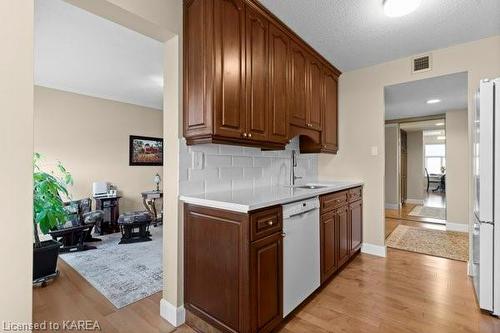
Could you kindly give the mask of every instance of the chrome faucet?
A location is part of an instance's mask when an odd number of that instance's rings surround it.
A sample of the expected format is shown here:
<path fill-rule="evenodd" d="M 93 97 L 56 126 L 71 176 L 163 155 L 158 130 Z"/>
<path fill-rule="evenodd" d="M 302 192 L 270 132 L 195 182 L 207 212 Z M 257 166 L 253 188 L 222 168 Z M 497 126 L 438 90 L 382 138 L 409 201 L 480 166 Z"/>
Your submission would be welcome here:
<path fill-rule="evenodd" d="M 298 179 L 302 179 L 303 177 L 296 176 L 295 173 L 295 167 L 297 166 L 297 162 L 296 151 L 292 149 L 291 156 L 290 177 L 290 182 L 291 186 L 295 186 L 295 181 Z"/>

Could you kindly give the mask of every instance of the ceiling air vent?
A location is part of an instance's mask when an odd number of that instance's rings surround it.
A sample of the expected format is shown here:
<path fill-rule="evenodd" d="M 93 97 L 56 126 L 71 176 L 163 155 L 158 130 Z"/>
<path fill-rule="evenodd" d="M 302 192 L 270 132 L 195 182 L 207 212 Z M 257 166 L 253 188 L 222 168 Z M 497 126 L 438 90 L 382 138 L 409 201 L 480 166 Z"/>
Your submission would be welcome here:
<path fill-rule="evenodd" d="M 412 59 L 412 73 L 417 73 L 431 70 L 432 69 L 431 60 L 431 56 L 429 55 L 422 55 L 424 56 L 419 56 Z"/>

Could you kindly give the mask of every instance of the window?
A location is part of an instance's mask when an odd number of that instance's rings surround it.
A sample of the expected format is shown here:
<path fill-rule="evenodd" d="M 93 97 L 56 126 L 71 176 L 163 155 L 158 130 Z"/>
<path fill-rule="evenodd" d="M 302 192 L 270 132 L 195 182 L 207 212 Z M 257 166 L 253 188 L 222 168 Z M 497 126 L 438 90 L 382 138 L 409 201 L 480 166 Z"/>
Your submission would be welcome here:
<path fill-rule="evenodd" d="M 445 144 L 425 144 L 425 166 L 430 174 L 442 174 L 441 168 L 446 167 Z"/>

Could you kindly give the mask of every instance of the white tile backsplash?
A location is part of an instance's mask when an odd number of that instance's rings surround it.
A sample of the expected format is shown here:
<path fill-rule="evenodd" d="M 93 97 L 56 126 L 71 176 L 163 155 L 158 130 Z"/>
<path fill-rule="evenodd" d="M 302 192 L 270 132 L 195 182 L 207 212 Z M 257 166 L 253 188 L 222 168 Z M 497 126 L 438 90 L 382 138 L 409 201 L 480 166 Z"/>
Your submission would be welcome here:
<path fill-rule="evenodd" d="M 288 185 L 290 180 L 291 150 L 299 151 L 299 137 L 292 139 L 283 151 L 262 151 L 257 148 L 210 144 L 187 146 L 185 140 L 181 138 L 180 147 L 180 195 L 196 194 L 208 191 L 222 191 L 234 189 L 249 189 L 256 187 L 279 185 Z M 296 182 L 301 183 L 317 179 L 318 169 L 317 154 L 297 154 L 297 160 L 296 175 L 304 178 Z M 194 154 L 198 154 L 196 158 L 200 160 L 200 153 L 202 156 L 200 165 L 192 162 Z"/>

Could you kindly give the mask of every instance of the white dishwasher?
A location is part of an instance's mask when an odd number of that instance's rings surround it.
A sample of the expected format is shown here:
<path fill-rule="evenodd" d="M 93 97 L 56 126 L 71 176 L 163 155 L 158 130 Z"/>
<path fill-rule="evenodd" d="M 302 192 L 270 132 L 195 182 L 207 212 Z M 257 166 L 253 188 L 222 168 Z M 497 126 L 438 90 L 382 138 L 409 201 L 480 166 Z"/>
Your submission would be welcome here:
<path fill-rule="evenodd" d="M 283 205 L 283 230 L 284 234 L 283 245 L 283 317 L 289 314 L 294 309 L 320 286 L 320 247 L 319 198 L 315 198 L 309 199 L 285 205 Z"/>

